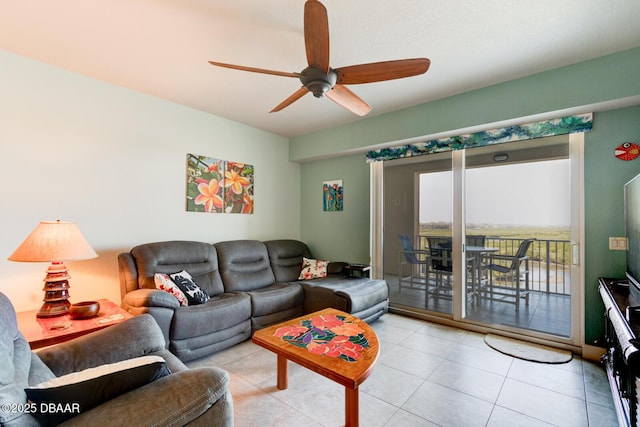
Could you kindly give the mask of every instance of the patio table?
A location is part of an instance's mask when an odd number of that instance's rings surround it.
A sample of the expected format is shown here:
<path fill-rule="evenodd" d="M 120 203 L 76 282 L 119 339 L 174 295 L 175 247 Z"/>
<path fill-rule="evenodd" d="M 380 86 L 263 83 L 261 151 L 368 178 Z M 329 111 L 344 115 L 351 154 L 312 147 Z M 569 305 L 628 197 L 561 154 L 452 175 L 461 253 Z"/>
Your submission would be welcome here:
<path fill-rule="evenodd" d="M 471 261 L 471 296 L 475 297 L 480 295 L 482 280 L 480 276 L 480 273 L 482 269 L 481 262 L 482 255 L 491 252 L 497 252 L 500 248 L 485 246 L 481 246 L 465 245 L 465 252 L 470 254 L 472 258 Z M 468 292 L 467 296 L 469 296 Z"/>

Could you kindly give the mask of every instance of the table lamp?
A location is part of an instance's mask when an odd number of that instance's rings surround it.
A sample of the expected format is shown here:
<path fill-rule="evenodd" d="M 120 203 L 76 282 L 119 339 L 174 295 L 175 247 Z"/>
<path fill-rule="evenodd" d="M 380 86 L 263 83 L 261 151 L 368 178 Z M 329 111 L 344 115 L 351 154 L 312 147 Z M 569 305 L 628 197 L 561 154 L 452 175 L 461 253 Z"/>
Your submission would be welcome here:
<path fill-rule="evenodd" d="M 42 221 L 21 244 L 7 260 L 25 262 L 52 262 L 46 271 L 43 305 L 37 313 L 37 317 L 49 317 L 68 314 L 70 304 L 68 291 L 70 275 L 63 261 L 82 260 L 94 258 L 98 256 L 81 233 L 75 223 L 57 220 L 57 221 Z"/>

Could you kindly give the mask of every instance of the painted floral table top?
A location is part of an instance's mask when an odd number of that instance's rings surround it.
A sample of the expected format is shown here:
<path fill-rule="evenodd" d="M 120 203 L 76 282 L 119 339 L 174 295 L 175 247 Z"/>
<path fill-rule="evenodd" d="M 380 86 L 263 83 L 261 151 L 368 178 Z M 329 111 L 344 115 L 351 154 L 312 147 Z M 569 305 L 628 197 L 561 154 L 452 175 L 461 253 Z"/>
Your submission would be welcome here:
<path fill-rule="evenodd" d="M 293 345 L 305 348 L 311 353 L 331 357 L 337 357 L 349 362 L 354 362 L 362 357 L 362 351 L 370 346 L 364 334 L 364 330 L 356 323 L 346 320 L 346 316 L 331 314 L 319 314 L 303 320 L 299 324 L 287 325 L 281 327 L 276 330 L 274 335 Z"/>
<path fill-rule="evenodd" d="M 363 321 L 346 313 L 333 309 L 326 309 L 321 311 L 294 319 L 257 331 L 253 337 L 253 342 L 347 387 L 355 388 L 367 378 L 378 356 L 379 350 L 378 338 L 370 326 Z"/>

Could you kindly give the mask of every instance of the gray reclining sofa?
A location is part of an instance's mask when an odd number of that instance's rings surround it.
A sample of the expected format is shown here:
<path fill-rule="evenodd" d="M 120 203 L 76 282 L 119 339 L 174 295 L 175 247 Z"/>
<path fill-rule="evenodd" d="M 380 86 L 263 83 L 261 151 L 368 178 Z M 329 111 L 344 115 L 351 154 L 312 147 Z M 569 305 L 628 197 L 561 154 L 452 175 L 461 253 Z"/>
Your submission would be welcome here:
<path fill-rule="evenodd" d="M 149 243 L 137 246 L 129 252 L 118 254 L 118 260 L 122 301 L 122 307 L 133 314 L 149 313 L 154 317 L 164 333 L 169 350 L 183 361 L 195 359 L 227 348 L 250 338 L 252 332 L 263 327 L 321 309 L 331 307 L 347 312 L 368 322 L 375 320 L 388 310 L 388 286 L 385 280 L 376 280 L 365 277 L 349 277 L 343 274 L 344 262 L 329 262 L 327 277 L 307 280 L 298 280 L 302 267 L 303 257 L 312 258 L 306 243 L 295 240 L 275 240 L 264 242 L 253 240 L 236 240 L 211 244 L 193 241 L 172 241 Z M 155 288 L 154 273 L 172 274 L 186 270 L 210 298 L 202 304 L 182 306 L 175 297 Z"/>

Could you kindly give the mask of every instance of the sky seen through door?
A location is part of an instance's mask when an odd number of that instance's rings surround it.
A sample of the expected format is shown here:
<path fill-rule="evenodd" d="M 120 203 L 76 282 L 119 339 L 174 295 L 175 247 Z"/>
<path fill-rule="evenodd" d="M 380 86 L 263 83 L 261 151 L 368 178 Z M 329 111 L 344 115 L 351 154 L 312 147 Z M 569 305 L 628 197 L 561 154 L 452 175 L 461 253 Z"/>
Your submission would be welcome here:
<path fill-rule="evenodd" d="M 570 170 L 569 159 L 553 160 L 472 168 L 466 169 L 466 224 L 514 225 L 566 227 L 570 226 Z M 420 204 L 419 217 L 420 223 L 443 222 L 450 223 L 452 216 L 452 171 L 438 172 L 424 173 L 420 175 Z"/>

